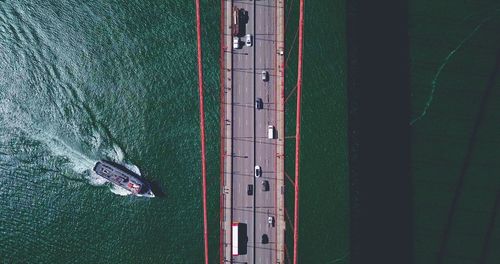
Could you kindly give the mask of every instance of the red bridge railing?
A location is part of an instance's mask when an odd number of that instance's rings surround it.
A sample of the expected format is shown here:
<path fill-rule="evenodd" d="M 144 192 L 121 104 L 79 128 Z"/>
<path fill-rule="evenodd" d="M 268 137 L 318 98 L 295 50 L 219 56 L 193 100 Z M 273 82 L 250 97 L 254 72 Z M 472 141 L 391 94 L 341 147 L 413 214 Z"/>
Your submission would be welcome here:
<path fill-rule="evenodd" d="M 295 185 L 294 183 L 295 191 L 294 220 L 294 226 L 293 230 L 294 234 L 293 257 L 293 263 L 296 264 L 298 263 L 298 245 L 299 223 L 299 192 L 300 188 L 299 181 L 300 149 L 300 140 L 301 136 L 300 132 L 301 124 L 301 103 L 302 81 L 302 73 L 303 51 L 303 37 L 304 15 L 304 0 L 300 0 L 299 15 L 299 19 L 298 62 L 297 89 L 296 122 L 296 137 L 295 176 Z"/>
<path fill-rule="evenodd" d="M 200 125 L 201 152 L 202 170 L 202 191 L 203 211 L 204 233 L 204 254 L 205 264 L 208 264 L 208 235 L 207 214 L 206 173 L 205 141 L 205 131 L 204 108 L 203 83 L 202 50 L 201 41 L 200 2 L 199 0 L 195 0 L 196 12 L 197 45 L 198 74 L 199 105 Z"/>

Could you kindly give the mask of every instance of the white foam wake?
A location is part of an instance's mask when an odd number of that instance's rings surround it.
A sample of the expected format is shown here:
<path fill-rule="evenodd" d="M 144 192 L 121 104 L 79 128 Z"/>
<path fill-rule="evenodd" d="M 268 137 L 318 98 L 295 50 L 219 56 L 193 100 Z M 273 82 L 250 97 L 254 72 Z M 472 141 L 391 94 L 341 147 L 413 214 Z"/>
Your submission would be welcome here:
<path fill-rule="evenodd" d="M 109 182 L 108 181 L 108 180 L 98 175 L 93 171 L 91 170 L 89 174 L 86 178 L 88 179 L 90 184 L 94 186 L 102 186 Z"/>
<path fill-rule="evenodd" d="M 127 196 L 132 194 L 133 193 L 121 187 L 115 185 L 111 185 L 110 189 L 112 193 L 122 196 Z"/>
<path fill-rule="evenodd" d="M 435 93 L 436 93 L 438 80 L 440 76 L 444 69 L 459 50 L 463 47 L 465 43 L 469 41 L 475 34 L 483 25 L 494 17 L 494 15 L 491 15 L 480 22 L 465 38 L 461 40 L 455 48 L 449 52 L 447 56 L 445 57 L 435 73 L 431 83 L 431 88 L 430 93 L 427 99 L 423 109 L 419 115 L 409 122 L 410 126 L 414 125 L 414 123 L 423 118 L 428 112 L 432 102 L 433 102 Z"/>
<path fill-rule="evenodd" d="M 90 169 L 91 170 L 97 161 L 84 154 L 79 150 L 66 143 L 65 141 L 56 136 L 41 132 L 33 137 L 34 139 L 43 143 L 49 148 L 50 152 L 57 156 L 61 156 L 67 158 L 71 165 L 74 171 L 81 174 Z"/>
<path fill-rule="evenodd" d="M 133 164 L 129 164 L 125 163 L 124 165 L 126 168 L 139 175 L 142 175 L 139 168 L 135 165 Z"/>
<path fill-rule="evenodd" d="M 117 144 L 113 144 L 104 134 L 99 132 L 99 127 L 93 128 L 89 135 L 83 135 L 76 125 L 65 133 L 66 137 L 61 137 L 60 128 L 50 125 L 40 127 L 37 122 L 33 121 L 32 116 L 13 101 L 8 99 L 0 99 L 0 125 L 12 131 L 20 130 L 30 138 L 43 144 L 53 156 L 64 157 L 73 171 L 84 176 L 92 186 L 101 186 L 106 185 L 110 186 L 110 190 L 117 195 L 131 195 L 129 191 L 111 184 L 105 179 L 96 174 L 93 170 L 93 168 L 99 159 L 108 159 L 124 165 L 132 171 L 140 175 L 140 171 L 137 166 L 124 162 L 125 156 L 124 152 Z M 89 149 L 83 149 L 83 141 L 88 142 Z M 76 145 L 71 143 L 76 141 Z"/>

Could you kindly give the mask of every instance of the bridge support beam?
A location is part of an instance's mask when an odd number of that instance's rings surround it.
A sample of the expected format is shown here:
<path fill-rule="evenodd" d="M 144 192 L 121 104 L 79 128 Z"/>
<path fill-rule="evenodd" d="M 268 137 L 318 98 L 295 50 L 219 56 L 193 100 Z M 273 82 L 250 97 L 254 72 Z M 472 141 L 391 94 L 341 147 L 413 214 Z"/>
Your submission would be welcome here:
<path fill-rule="evenodd" d="M 297 87 L 297 91 L 296 132 L 296 136 L 295 177 L 295 193 L 294 216 L 294 226 L 293 230 L 294 234 L 294 242 L 293 263 L 296 264 L 298 263 L 298 235 L 299 213 L 299 182 L 300 146 L 301 103 L 302 79 L 302 73 L 303 51 L 303 37 L 304 15 L 304 0 L 300 0 L 299 15 L 299 23 L 298 58 L 298 64 Z"/>
<path fill-rule="evenodd" d="M 195 0 L 196 12 L 196 19 L 197 41 L 197 49 L 198 71 L 199 104 L 200 126 L 201 153 L 202 169 L 202 190 L 203 212 L 204 234 L 204 254 L 205 264 L 208 264 L 208 235 L 207 212 L 206 185 L 206 169 L 205 146 L 205 134 L 204 111 L 203 81 L 202 58 L 201 35 L 200 10 L 200 0 Z"/>

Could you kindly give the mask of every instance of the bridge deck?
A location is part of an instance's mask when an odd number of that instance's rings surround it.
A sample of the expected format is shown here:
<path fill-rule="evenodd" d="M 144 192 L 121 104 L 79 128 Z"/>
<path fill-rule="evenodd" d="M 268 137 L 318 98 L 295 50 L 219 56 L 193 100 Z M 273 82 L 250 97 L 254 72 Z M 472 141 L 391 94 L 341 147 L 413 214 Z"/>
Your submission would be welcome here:
<path fill-rule="evenodd" d="M 239 1 L 222 1 L 223 9 L 221 46 L 223 55 L 221 69 L 223 90 L 221 116 L 223 123 L 221 134 L 223 142 L 223 164 L 221 198 L 221 262 L 248 263 L 284 263 L 284 236 L 285 230 L 284 207 L 284 57 L 284 50 L 284 2 L 280 0 L 271 0 L 257 1 L 243 0 Z M 243 31 L 242 43 L 245 40 L 244 34 L 252 34 L 253 45 L 249 48 L 243 44 L 241 49 L 233 49 L 233 37 L 231 28 L 233 6 L 248 11 L 248 22 L 242 27 Z M 246 253 L 232 257 L 231 242 L 231 222 L 246 223 L 248 240 L 245 248 Z M 267 139 L 268 125 L 275 126 L 275 139 Z M 262 176 L 258 178 L 254 177 L 254 168 L 257 164 L 262 168 Z M 258 97 L 263 100 L 263 109 L 256 109 L 255 102 Z M 261 187 L 264 180 L 269 181 L 270 191 L 264 191 Z M 260 74 L 264 70 L 269 72 L 268 81 L 263 81 Z M 275 226 L 268 224 L 268 216 L 275 217 Z M 253 195 L 247 195 L 248 185 L 253 185 Z M 263 234 L 268 235 L 269 243 L 262 243 Z"/>

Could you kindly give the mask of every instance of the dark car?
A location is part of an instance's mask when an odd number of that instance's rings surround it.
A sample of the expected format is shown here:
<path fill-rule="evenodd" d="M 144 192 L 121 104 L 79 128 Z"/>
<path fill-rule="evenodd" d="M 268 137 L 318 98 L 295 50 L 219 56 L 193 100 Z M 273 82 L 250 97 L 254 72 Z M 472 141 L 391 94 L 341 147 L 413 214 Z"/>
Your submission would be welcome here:
<path fill-rule="evenodd" d="M 262 109 L 263 107 L 263 103 L 262 98 L 257 98 L 256 101 L 256 108 L 258 109 Z"/>
<path fill-rule="evenodd" d="M 264 71 L 261 72 L 261 75 L 262 81 L 267 82 L 269 78 L 268 77 L 268 72 L 264 70 Z"/>
<path fill-rule="evenodd" d="M 262 241 L 261 239 L 262 244 L 267 244 L 269 243 L 269 239 L 267 234 L 263 234 L 262 237 Z"/>
<path fill-rule="evenodd" d="M 253 185 L 251 184 L 249 184 L 247 190 L 247 194 L 249 195 L 253 195 Z"/>
<path fill-rule="evenodd" d="M 267 180 L 263 180 L 265 181 L 262 181 L 262 191 L 269 191 L 269 182 Z"/>

